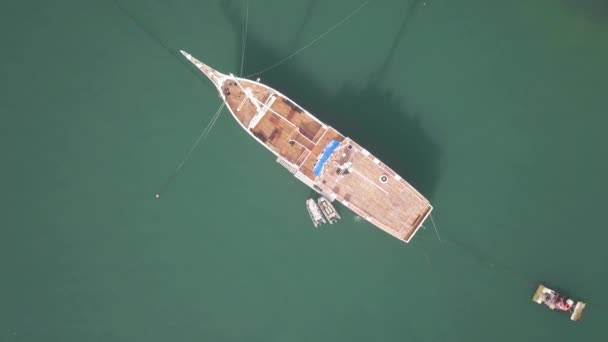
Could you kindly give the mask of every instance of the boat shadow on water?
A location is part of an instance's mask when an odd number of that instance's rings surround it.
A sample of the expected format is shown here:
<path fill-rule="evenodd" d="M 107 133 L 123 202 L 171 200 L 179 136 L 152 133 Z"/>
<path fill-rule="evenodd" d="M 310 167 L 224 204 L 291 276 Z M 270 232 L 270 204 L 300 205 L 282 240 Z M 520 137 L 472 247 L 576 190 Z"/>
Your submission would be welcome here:
<path fill-rule="evenodd" d="M 566 6 L 573 11 L 579 13 L 592 20 L 596 22 L 604 25 L 608 25 L 608 0 L 563 0 Z"/>
<path fill-rule="evenodd" d="M 272 70 L 251 78 L 262 77 L 262 82 L 284 93 L 321 120 L 334 127 L 346 136 L 350 137 L 369 150 L 403 177 L 431 201 L 440 177 L 442 149 L 423 128 L 420 119 L 422 114 L 408 108 L 400 99 L 401 94 L 392 89 L 383 86 L 381 80 L 394 54 L 395 43 L 379 68 L 367 85 L 344 84 L 336 91 L 327 92 L 314 78 L 315 75 L 301 69 L 293 59 Z M 281 51 L 262 41 L 250 27 L 247 36 L 247 45 L 243 76 L 255 72 L 285 57 L 292 51 Z M 240 50 L 242 27 L 242 1 L 222 0 L 220 4 L 235 33 L 240 60 Z M 404 20 L 394 41 L 399 41 L 409 20 Z M 307 13 L 300 27 L 304 28 L 311 13 Z M 311 7 L 316 3 L 312 0 Z M 301 35 L 297 33 L 296 40 Z"/>

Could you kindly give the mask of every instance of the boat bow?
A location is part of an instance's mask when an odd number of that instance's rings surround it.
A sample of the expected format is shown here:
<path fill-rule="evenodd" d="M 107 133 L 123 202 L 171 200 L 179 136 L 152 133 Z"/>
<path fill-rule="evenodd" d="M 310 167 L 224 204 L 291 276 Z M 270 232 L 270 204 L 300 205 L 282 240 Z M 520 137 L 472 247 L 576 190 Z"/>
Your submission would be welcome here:
<path fill-rule="evenodd" d="M 181 54 L 184 56 L 193 64 L 203 73 L 207 76 L 216 87 L 216 88 L 220 89 L 223 82 L 227 77 L 227 76 L 223 74 L 203 63 L 194 57 L 184 50 L 180 50 Z"/>

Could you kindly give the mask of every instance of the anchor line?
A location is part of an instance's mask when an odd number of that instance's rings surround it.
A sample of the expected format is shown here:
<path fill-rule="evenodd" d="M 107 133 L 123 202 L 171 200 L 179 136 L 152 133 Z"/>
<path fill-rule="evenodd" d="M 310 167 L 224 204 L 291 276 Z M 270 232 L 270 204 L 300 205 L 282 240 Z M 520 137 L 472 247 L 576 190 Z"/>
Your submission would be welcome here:
<path fill-rule="evenodd" d="M 241 50 L 241 60 L 240 71 L 239 76 L 242 76 L 244 64 L 245 53 L 246 49 L 247 35 L 248 28 L 249 6 L 249 0 L 245 0 L 245 16 L 242 33 Z"/>
<path fill-rule="evenodd" d="M 356 9 L 349 14 L 325 32 L 301 48 L 297 50 L 291 54 L 287 56 L 278 62 L 266 68 L 252 74 L 246 76 L 246 79 L 260 74 L 275 68 L 294 57 L 323 38 L 337 28 L 347 21 L 353 16 L 367 5 L 370 1 L 366 1 Z"/>
<path fill-rule="evenodd" d="M 160 196 L 172 182 L 179 173 L 184 165 L 190 158 L 193 152 L 202 141 L 208 136 L 220 115 L 224 107 L 225 103 L 222 103 L 207 125 L 205 127 L 199 136 L 195 141 L 188 151 L 185 156 L 173 172 L 163 184 L 160 189 L 154 197 L 159 198 Z"/>

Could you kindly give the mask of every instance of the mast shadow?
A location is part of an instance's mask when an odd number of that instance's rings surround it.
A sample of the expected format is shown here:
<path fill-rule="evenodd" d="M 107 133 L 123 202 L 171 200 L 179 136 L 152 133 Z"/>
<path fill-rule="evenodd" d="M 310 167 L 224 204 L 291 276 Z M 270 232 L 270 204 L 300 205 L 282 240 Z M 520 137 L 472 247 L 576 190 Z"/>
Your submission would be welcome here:
<path fill-rule="evenodd" d="M 420 121 L 422 114 L 410 108 L 399 99 L 400 95 L 393 89 L 383 87 L 380 82 L 371 81 L 363 86 L 347 83 L 335 91 L 329 92 L 323 88 L 310 72 L 304 70 L 292 59 L 279 66 L 260 75 L 264 83 L 284 93 L 321 120 L 334 127 L 363 146 L 392 168 L 420 191 L 426 198 L 432 198 L 441 175 L 441 162 L 442 149 L 425 130 Z M 288 55 L 292 51 L 279 51 L 265 42 L 250 29 L 247 39 L 247 57 L 244 75 L 260 70 Z M 229 0 L 221 0 L 220 5 L 235 33 L 235 42 L 240 48 L 242 25 L 240 2 Z M 404 34 L 400 28 L 398 35 Z M 375 75 L 382 75 L 381 70 Z M 392 51 L 387 58 L 391 59 Z"/>
<path fill-rule="evenodd" d="M 608 24 L 608 0 L 563 0 L 567 7 L 571 9 L 576 12 L 582 13 L 586 17 L 592 20 L 600 23 L 606 25 Z"/>
<path fill-rule="evenodd" d="M 395 55 L 400 42 L 405 34 L 408 27 L 418 10 L 425 0 L 413 0 L 407 7 L 404 13 L 404 17 L 400 25 L 397 33 L 394 38 L 391 46 L 387 55 L 375 75 L 372 76 L 372 80 L 379 82 L 383 79 L 392 64 Z"/>
<path fill-rule="evenodd" d="M 306 11 L 301 21 L 301 23 L 297 31 L 293 40 L 292 49 L 297 49 L 301 41 L 302 35 L 305 29 L 313 15 L 314 10 L 317 6 L 319 4 L 319 0 L 311 0 L 307 7 Z"/>

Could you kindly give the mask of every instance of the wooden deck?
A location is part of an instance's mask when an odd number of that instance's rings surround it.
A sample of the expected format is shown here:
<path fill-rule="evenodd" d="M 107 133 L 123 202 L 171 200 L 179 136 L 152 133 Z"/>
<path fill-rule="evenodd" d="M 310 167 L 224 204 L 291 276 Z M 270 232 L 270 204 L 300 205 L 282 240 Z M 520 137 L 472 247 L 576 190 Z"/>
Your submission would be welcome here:
<path fill-rule="evenodd" d="M 186 57 L 208 76 L 222 94 L 226 104 L 241 126 L 279 157 L 298 178 L 330 199 L 336 199 L 359 215 L 386 232 L 401 240 L 408 242 L 431 212 L 432 206 L 417 190 L 366 150 L 334 129 L 324 124 L 285 96 L 260 83 L 222 74 L 204 64 L 182 51 Z M 326 146 L 333 140 L 337 140 L 340 144 L 331 154 L 323 166 L 319 176 L 315 175 L 314 170 Z"/>
<path fill-rule="evenodd" d="M 238 78 L 238 82 L 227 80 L 222 87 L 228 106 L 246 130 L 247 129 L 272 151 L 293 165 L 325 194 L 336 199 L 363 218 L 400 240 L 409 241 L 432 209 L 431 205 L 417 190 L 366 150 L 331 127 L 325 125 L 284 96 L 258 83 Z M 342 142 L 323 167 L 322 174 L 317 177 L 313 171 L 321 153 L 327 144 L 333 139 Z M 249 91 L 256 99 L 248 98 L 244 91 Z M 346 163 L 350 164 L 347 168 L 343 167 Z"/>
<path fill-rule="evenodd" d="M 327 192 L 332 192 L 336 194 L 339 201 L 359 215 L 397 238 L 408 241 L 425 218 L 432 208 L 427 200 L 416 190 L 392 170 L 356 143 L 348 139 L 332 154 L 317 182 L 320 188 Z M 339 166 L 350 162 L 350 167 L 340 170 Z"/>
<path fill-rule="evenodd" d="M 315 181 L 317 177 L 314 174 L 314 168 L 317 162 L 319 156 L 329 141 L 334 140 L 342 141 L 346 138 L 331 127 L 326 127 L 328 128 L 323 129 L 323 134 L 319 137 L 317 142 L 311 152 L 305 160 L 300 166 L 299 171 L 306 175 L 310 180 Z"/>
<path fill-rule="evenodd" d="M 252 89 L 252 92 L 257 99 L 262 103 L 266 101 L 270 95 L 270 92 L 265 88 L 252 82 L 249 85 L 242 82 L 240 87 L 237 82 L 229 80 L 223 84 L 222 91 L 225 97 L 227 105 L 235 115 L 240 123 L 246 128 L 257 111 L 257 107 L 249 100 L 247 98 L 241 87 L 246 87 Z"/>

